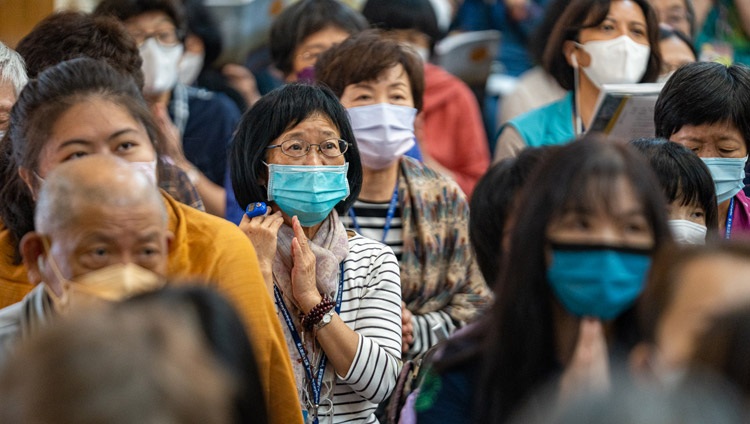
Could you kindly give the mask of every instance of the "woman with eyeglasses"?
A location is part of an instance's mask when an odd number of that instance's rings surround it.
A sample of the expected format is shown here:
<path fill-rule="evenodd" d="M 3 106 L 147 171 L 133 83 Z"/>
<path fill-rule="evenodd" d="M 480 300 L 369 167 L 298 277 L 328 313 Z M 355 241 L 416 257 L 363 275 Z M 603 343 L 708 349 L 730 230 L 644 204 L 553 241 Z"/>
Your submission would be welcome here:
<path fill-rule="evenodd" d="M 306 423 L 375 422 L 374 410 L 393 390 L 400 365 L 401 347 L 401 294 L 398 262 L 388 246 L 346 230 L 340 219 L 358 196 L 362 183 L 362 169 L 358 148 L 344 108 L 328 89 L 307 85 L 291 84 L 274 90 L 259 100 L 243 117 L 234 139 L 230 159 L 232 182 L 237 199 L 248 211 L 239 226 L 254 244 L 265 280 L 277 307 L 277 314 L 286 337 L 298 390 L 300 405 Z M 253 208 L 261 202 L 268 203 L 267 211 L 254 217 Z"/>

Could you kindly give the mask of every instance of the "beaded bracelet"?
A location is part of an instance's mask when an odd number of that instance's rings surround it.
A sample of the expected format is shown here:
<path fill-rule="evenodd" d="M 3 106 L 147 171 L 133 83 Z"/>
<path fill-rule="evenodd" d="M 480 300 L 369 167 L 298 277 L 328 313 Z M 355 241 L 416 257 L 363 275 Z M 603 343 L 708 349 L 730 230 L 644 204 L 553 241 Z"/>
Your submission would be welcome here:
<path fill-rule="evenodd" d="M 301 320 L 301 324 L 307 331 L 311 331 L 314 325 L 318 323 L 322 319 L 324 315 L 332 309 L 335 305 L 334 301 L 326 294 L 324 294 L 321 302 L 311 309 L 307 314 L 303 316 Z"/>

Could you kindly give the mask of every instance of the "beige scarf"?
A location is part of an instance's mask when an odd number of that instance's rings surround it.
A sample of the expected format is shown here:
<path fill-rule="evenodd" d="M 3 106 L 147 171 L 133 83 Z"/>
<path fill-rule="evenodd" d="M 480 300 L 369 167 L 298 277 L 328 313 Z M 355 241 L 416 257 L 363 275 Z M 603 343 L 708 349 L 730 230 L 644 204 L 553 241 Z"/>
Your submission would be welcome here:
<path fill-rule="evenodd" d="M 349 252 L 348 235 L 335 210 L 324 221 L 318 231 L 308 244 L 316 257 L 316 283 L 320 293 L 329 295 L 332 299 L 336 299 L 338 289 L 340 265 Z M 295 236 L 292 228 L 282 224 L 277 237 L 277 251 L 273 265 L 274 282 L 280 292 L 297 331 L 302 335 L 302 328 L 300 321 L 302 313 L 293 300 L 291 277 L 291 271 L 293 264 L 291 249 L 292 240 Z M 299 398 L 302 405 L 308 404 L 307 399 L 312 400 L 312 393 L 306 377 L 305 369 L 289 329 L 281 312 L 277 311 L 292 360 L 293 371 L 297 385 Z M 306 351 L 315 375 L 322 354 L 322 350 L 312 335 L 307 335 L 303 338 Z M 324 376 L 321 391 L 321 400 L 331 397 L 335 375 L 329 363 Z"/>

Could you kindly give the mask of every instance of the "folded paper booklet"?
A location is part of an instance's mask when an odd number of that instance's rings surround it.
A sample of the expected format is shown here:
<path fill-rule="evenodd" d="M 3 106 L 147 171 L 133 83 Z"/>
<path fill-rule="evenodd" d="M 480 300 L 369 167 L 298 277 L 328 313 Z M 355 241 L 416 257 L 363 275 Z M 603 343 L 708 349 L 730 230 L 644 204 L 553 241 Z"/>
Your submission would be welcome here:
<path fill-rule="evenodd" d="M 657 98 L 664 84 L 660 83 L 644 83 L 640 84 L 603 84 L 595 110 L 594 118 L 588 131 L 601 132 L 611 136 L 629 140 L 641 137 L 655 137 L 654 109 Z"/>

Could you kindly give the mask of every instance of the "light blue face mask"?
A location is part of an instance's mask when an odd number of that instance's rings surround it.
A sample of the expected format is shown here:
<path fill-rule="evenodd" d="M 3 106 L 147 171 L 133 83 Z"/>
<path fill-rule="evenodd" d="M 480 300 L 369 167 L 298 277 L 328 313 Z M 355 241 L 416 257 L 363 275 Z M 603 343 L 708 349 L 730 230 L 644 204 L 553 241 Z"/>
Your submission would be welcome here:
<path fill-rule="evenodd" d="M 547 271 L 547 278 L 557 298 L 568 311 L 578 317 L 593 317 L 605 320 L 612 320 L 633 304 L 642 291 L 651 262 L 651 250 L 596 245 L 552 244 L 552 261 Z"/>
<path fill-rule="evenodd" d="M 717 200 L 719 204 L 730 199 L 735 196 L 738 192 L 744 188 L 745 166 L 748 156 L 742 158 L 701 158 L 709 169 L 715 185 Z"/>
<path fill-rule="evenodd" d="M 339 202 L 347 198 L 350 192 L 347 176 L 348 168 L 348 163 L 338 166 L 315 166 L 293 165 L 267 164 L 269 172 L 267 195 L 269 201 L 273 201 L 290 217 L 297 216 L 302 226 L 309 227 L 322 222 Z"/>

